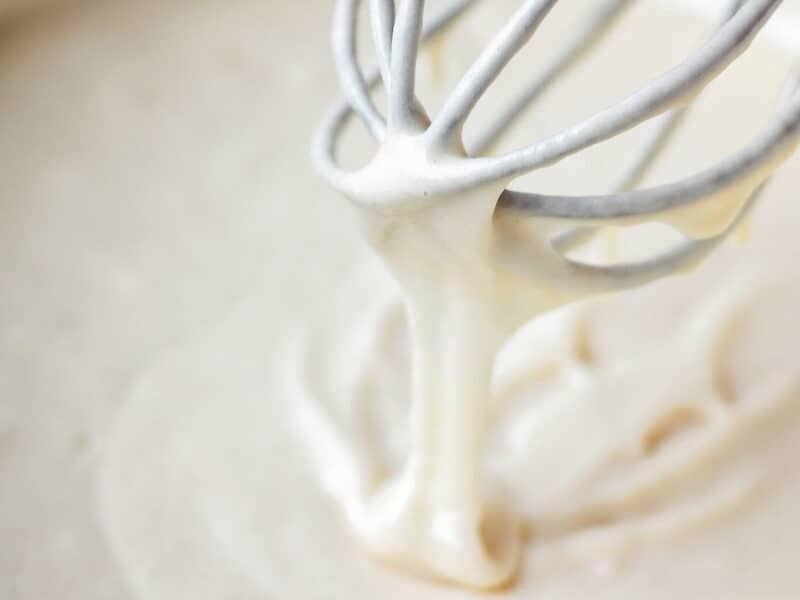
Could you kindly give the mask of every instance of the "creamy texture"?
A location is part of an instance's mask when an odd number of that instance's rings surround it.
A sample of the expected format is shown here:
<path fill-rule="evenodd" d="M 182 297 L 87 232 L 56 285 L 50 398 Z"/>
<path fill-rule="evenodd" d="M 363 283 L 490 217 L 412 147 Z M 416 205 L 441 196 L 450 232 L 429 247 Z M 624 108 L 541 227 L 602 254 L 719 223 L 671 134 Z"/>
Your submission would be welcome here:
<path fill-rule="evenodd" d="M 317 59 L 317 40 L 326 39 L 327 15 L 302 7 L 194 1 L 170 5 L 142 3 L 60 12 L 21 23 L 4 40 L 3 129 L 23 141 L 5 151 L 3 236 L 6 288 L 2 346 L 12 360 L 3 383 L 2 426 L 2 529 L 15 552 L 0 556 L 0 596 L 18 598 L 226 598 L 303 597 L 462 598 L 473 594 L 382 569 L 356 549 L 339 510 L 321 493 L 292 419 L 303 399 L 336 435 L 331 446 L 357 465 L 328 479 L 344 487 L 348 475 L 371 486 L 400 467 L 408 451 L 408 328 L 391 281 L 361 245 L 341 202 L 308 172 L 307 141 L 315 124 L 304 120 L 336 93 L 327 61 Z M 521 598 L 791 598 L 796 596 L 798 394 L 792 394 L 799 294 L 793 259 L 798 214 L 794 158 L 755 213 L 747 246 L 728 245 L 696 274 L 567 312 L 527 327 L 505 350 L 498 365 L 484 475 L 529 526 L 520 578 L 506 595 Z M 739 143 L 768 116 L 789 58 L 762 47 L 754 49 L 698 110 L 697 123 L 655 178 L 691 170 Z M 663 28 L 672 41 L 607 73 L 608 87 L 589 98 L 576 75 L 530 118 L 515 143 L 573 120 L 674 60 L 701 35 L 700 24 L 643 5 L 597 63 L 639 40 L 643 47 Z M 536 186 L 579 193 L 601 186 L 633 137 L 541 175 Z M 465 22 L 465 62 L 503 18 Z M 661 230 L 620 237 L 620 256 L 648 247 Z M 311 68 L 303 72 L 263 57 L 272 43 Z M 57 84 L 63 99 L 57 109 L 40 99 Z M 557 40 L 569 14 L 536 46 Z M 303 122 L 273 117 L 289 109 L 303 115 Z M 463 59 L 449 56 L 444 69 L 457 69 Z"/>
<path fill-rule="evenodd" d="M 355 453 L 371 444 L 356 443 L 353 449 L 331 428 L 331 406 L 314 409 L 300 403 L 302 433 L 317 459 L 316 469 L 343 508 L 356 535 L 378 556 L 433 576 L 472 586 L 491 587 L 506 583 L 517 569 L 519 531 L 512 506 L 484 507 L 480 479 L 484 434 L 489 419 L 490 385 L 495 356 L 508 337 L 526 321 L 582 297 L 582 282 L 548 255 L 547 234 L 553 228 L 522 220 L 518 215 L 491 215 L 497 187 L 439 196 L 431 192 L 432 204 L 394 214 L 364 212 L 364 227 L 372 245 L 397 280 L 408 314 L 411 347 L 410 426 L 408 457 L 394 473 L 359 469 L 370 458 Z M 630 365 L 597 373 L 575 366 L 575 355 L 554 364 L 567 374 L 549 393 L 545 406 L 507 417 L 499 430 L 508 429 L 510 452 L 524 448 L 524 459 L 494 456 L 494 460 L 528 471 L 539 462 L 544 467 L 559 455 L 557 473 L 542 469 L 534 478 L 539 485 L 524 502 L 534 503 L 536 515 L 529 525 L 536 531 L 570 528 L 635 512 L 639 503 L 671 492 L 675 480 L 682 482 L 686 472 L 698 470 L 736 435 L 748 435 L 752 422 L 777 409 L 796 392 L 796 371 L 770 375 L 753 411 L 729 410 L 716 373 L 727 335 L 756 283 L 745 280 L 726 283 L 686 315 L 690 323 L 662 342 L 663 349 Z M 318 403 L 332 393 L 357 398 L 362 375 L 351 386 L 327 379 L 317 371 L 342 373 L 349 382 L 353 365 L 369 364 L 375 349 L 345 329 L 332 336 L 331 366 L 301 367 L 300 380 L 311 380 Z M 717 234 L 732 221 L 735 211 L 761 182 L 750 177 L 733 192 L 679 213 L 685 229 L 709 221 Z M 733 492 L 724 491 L 719 500 L 701 497 L 702 508 L 690 502 L 685 509 L 687 522 L 705 521 L 751 490 L 750 475 L 737 474 Z M 659 449 L 674 431 L 695 425 L 704 430 L 705 438 L 638 465 L 624 465 Z M 621 480 L 592 500 L 575 503 L 565 488 L 576 494 L 605 469 L 623 464 Z M 382 155 L 373 165 L 375 181 L 385 181 L 391 190 L 414 188 L 414 176 L 398 176 Z M 668 511 L 640 524 L 641 530 L 682 530 L 681 512 L 672 517 Z M 625 545 L 640 532 L 611 528 L 604 536 L 620 538 L 593 550 L 613 557 L 612 546 Z M 528 354 L 538 341 L 534 335 L 522 357 L 511 359 L 538 374 L 544 367 Z M 642 400 L 643 381 L 675 382 L 674 387 Z M 343 398 L 334 407 L 361 418 L 374 408 L 348 406 Z M 389 159 L 411 161 L 424 152 L 409 149 Z M 386 345 L 385 335 L 372 324 L 366 333 Z M 582 440 L 573 451 L 562 456 L 565 440 Z M 387 437 L 399 423 L 395 418 L 376 436 Z M 352 337 L 357 345 L 351 352 L 339 347 Z M 510 469 L 507 482 L 512 491 L 518 475 Z M 576 335 L 566 326 L 558 334 L 569 338 Z M 315 354 L 324 341 L 315 340 L 309 343 Z"/>
<path fill-rule="evenodd" d="M 343 441 L 330 448 L 328 439 L 337 435 L 325 427 L 327 410 L 301 415 L 302 433 L 320 461 L 316 467 L 343 508 L 356 535 L 377 557 L 435 577 L 480 588 L 506 584 L 518 566 L 520 530 L 512 506 L 485 506 L 480 478 L 493 368 L 498 350 L 519 327 L 553 309 L 614 288 L 585 276 L 553 253 L 548 244 L 556 230 L 551 222 L 527 218 L 514 211 L 495 212 L 495 203 L 507 182 L 454 192 L 442 189 L 436 171 L 452 157 L 428 150 L 418 137 L 397 134 L 385 140 L 376 157 L 358 175 L 358 193 L 352 198 L 367 240 L 397 283 L 407 311 L 411 335 L 410 440 L 408 455 L 399 469 L 376 479 L 357 467 L 365 459 L 351 456 Z M 614 376 L 614 383 L 604 383 L 605 374 L 589 378 L 573 400 L 556 399 L 552 417 L 538 415 L 532 425 L 510 418 L 507 428 L 526 431 L 546 460 L 552 460 L 566 439 L 585 439 L 575 466 L 566 457 L 550 480 L 569 488 L 594 475 L 594 470 L 622 456 L 639 455 L 685 421 L 709 422 L 710 437 L 727 439 L 740 426 L 736 413 L 725 412 L 715 385 L 716 338 L 722 336 L 710 315 L 725 320 L 745 299 L 711 299 L 712 309 L 699 308 L 698 324 L 677 333 L 677 341 L 666 345 L 665 353 Z M 789 150 L 730 189 L 706 200 L 652 217 L 693 236 L 710 237 L 726 230 L 755 190 L 789 154 Z M 586 522 L 607 503 L 624 512 L 625 497 L 640 495 L 638 487 L 651 488 L 717 449 L 718 444 L 709 440 L 707 448 L 666 462 L 682 464 L 649 464 L 634 476 L 630 491 L 617 491 L 613 498 L 570 517 L 572 522 Z M 604 398 L 594 410 L 586 407 L 585 395 L 603 396 L 602 389 L 628 385 L 639 371 L 649 371 L 648 378 L 673 380 L 668 368 L 675 368 L 682 385 L 647 402 L 612 391 L 616 405 Z M 352 335 L 346 329 L 334 336 L 333 371 L 346 373 L 373 353 L 368 345 L 363 357 L 335 348 Z M 321 400 L 339 388 L 323 380 L 313 393 Z M 604 414 L 614 416 L 607 432 L 593 433 Z M 565 500 L 544 497 L 536 502 L 564 509 Z M 676 362 L 674 346 L 685 346 L 686 361 Z M 312 379 L 317 375 L 302 368 L 300 379 Z M 340 394 L 356 396 L 357 388 L 344 389 Z M 522 466 L 536 459 L 528 455 Z"/>
<path fill-rule="evenodd" d="M 511 506 L 485 506 L 481 477 L 493 366 L 500 348 L 519 327 L 555 309 L 589 297 L 627 289 L 695 267 L 706 253 L 665 266 L 638 267 L 636 277 L 568 260 L 551 248 L 551 241 L 563 229 L 587 224 L 579 218 L 554 221 L 511 208 L 500 199 L 512 178 L 475 185 L 458 124 L 455 140 L 432 137 L 441 116 L 423 117 L 398 118 L 392 110 L 386 135 L 379 137 L 379 148 L 366 166 L 347 174 L 347 185 L 330 182 L 350 199 L 369 244 L 396 282 L 407 313 L 410 332 L 409 451 L 400 468 L 378 476 L 358 469 L 364 459 L 353 455 L 330 425 L 330 409 L 301 407 L 301 432 L 316 457 L 318 472 L 342 507 L 356 536 L 378 557 L 433 577 L 468 586 L 491 589 L 508 583 L 514 577 L 519 559 L 521 529 Z M 683 385 L 644 404 L 617 391 L 617 404 L 603 400 L 597 408 L 583 400 L 588 392 L 601 397 L 605 376 L 590 377 L 573 400 L 557 399 L 551 417 L 538 415 L 532 424 L 511 418 L 507 427 L 526 432 L 550 461 L 568 438 L 585 440 L 574 465 L 567 456 L 551 478 L 563 487 L 576 487 L 584 479 L 593 479 L 601 466 L 658 448 L 676 427 L 709 424 L 710 438 L 701 449 L 681 450 L 675 458 L 649 463 L 600 504 L 561 518 L 567 525 L 591 522 L 597 513 L 625 512 L 628 498 L 661 493 L 685 469 L 695 469 L 726 440 L 749 428 L 738 422 L 751 416 L 725 410 L 714 374 L 722 328 L 709 315 L 727 322 L 737 300 L 722 299 L 696 317 L 699 322 L 677 336 L 688 348 L 686 361 L 676 362 L 674 344 L 666 344 L 665 355 L 648 357 L 654 367 L 639 365 L 613 377 L 615 385 L 623 385 L 640 371 L 650 371 L 649 377 L 674 379 L 665 369 L 674 366 Z M 773 156 L 720 190 L 677 206 L 610 221 L 611 225 L 666 223 L 689 238 L 706 239 L 732 232 L 757 190 L 793 152 L 799 140 L 796 136 Z M 334 349 L 334 372 L 353 369 L 347 363 L 362 364 L 374 349 L 367 347 L 364 357 Z M 703 520 L 705 511 L 714 512 L 718 502 L 711 501 L 705 510 L 687 507 L 687 520 Z M 544 494 L 538 510 L 563 510 L 565 503 Z M 328 386 L 324 379 L 313 393 L 322 401 L 341 386 Z M 442 46 L 456 52 L 458 40 L 439 40 L 433 54 L 440 62 Z M 463 86 L 463 79 L 442 106 L 445 116 Z M 780 104 L 796 104 L 800 91 L 792 86 Z M 605 414 L 612 416 L 608 432 L 593 433 Z M 396 52 L 402 55 L 401 21 L 395 25 Z M 300 380 L 313 379 L 318 373 L 301 367 Z M 626 256 L 621 264 L 648 265 Z M 770 392 L 786 398 L 793 389 Z M 745 482 L 735 486 L 744 493 L 751 487 Z M 344 389 L 345 396 L 357 395 L 357 388 Z M 666 529 L 680 529 L 680 517 Z M 335 340 L 351 337 L 346 328 Z M 342 85 L 348 91 L 352 83 L 343 77 Z M 641 526 L 660 529 L 658 522 Z"/>

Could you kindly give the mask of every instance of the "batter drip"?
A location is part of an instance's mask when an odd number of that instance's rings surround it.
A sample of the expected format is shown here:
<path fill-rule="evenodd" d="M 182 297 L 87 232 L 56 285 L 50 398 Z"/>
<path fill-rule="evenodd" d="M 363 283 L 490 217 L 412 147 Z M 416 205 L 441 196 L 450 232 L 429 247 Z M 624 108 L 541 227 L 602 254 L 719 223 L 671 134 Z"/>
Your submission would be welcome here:
<path fill-rule="evenodd" d="M 334 16 L 334 54 L 348 99 L 344 109 L 337 108 L 321 131 L 314 150 L 318 171 L 355 206 L 365 236 L 399 285 L 409 316 L 412 370 L 409 456 L 397 472 L 356 499 L 341 498 L 356 536 L 377 556 L 424 573 L 475 587 L 493 587 L 507 582 L 517 570 L 521 534 L 509 509 L 491 511 L 484 506 L 481 469 L 494 359 L 504 342 L 526 322 L 579 299 L 637 287 L 664 276 L 692 269 L 744 221 L 766 179 L 800 142 L 800 93 L 792 80 L 776 117 L 752 143 L 706 170 L 666 185 L 630 191 L 681 114 L 677 112 L 645 151 L 620 191 L 608 195 L 562 196 L 516 192 L 507 187 L 519 175 L 550 164 L 672 108 L 684 106 L 746 47 L 780 2 L 773 0 L 735 2 L 724 24 L 697 53 L 621 102 L 550 138 L 499 157 L 482 157 L 466 150 L 461 134 L 465 121 L 494 80 L 537 29 L 556 1 L 525 1 L 467 71 L 436 115 L 430 119 L 414 93 L 418 42 L 432 33 L 422 33 L 424 0 L 409 0 L 399 3 L 376 1 L 371 4 L 380 78 L 388 93 L 388 119 L 377 111 L 356 58 L 355 41 L 358 1 L 340 0 Z M 666 224 L 685 235 L 686 241 L 649 260 L 607 265 L 590 264 L 566 255 L 587 231 L 579 226 L 628 226 L 650 221 Z M 658 429 L 671 421 L 717 419 L 714 387 L 700 377 L 695 403 L 678 404 L 669 396 L 649 404 L 605 408 L 622 415 L 620 424 L 636 432 L 614 443 L 596 441 L 613 454 L 631 453 L 658 442 Z M 374 157 L 359 171 L 343 171 L 335 162 L 336 139 L 351 110 L 359 116 L 380 145 Z M 589 476 L 592 464 L 565 465 L 558 476 L 571 480 Z M 607 25 L 626 3 L 612 0 L 592 19 Z M 562 409 L 585 418 L 584 430 L 598 419 L 591 411 L 564 403 Z M 702 345 L 689 359 L 713 363 L 713 354 Z M 645 477 L 664 481 L 670 466 L 650 468 Z M 556 447 L 573 428 L 557 428 Z M 493 512 L 507 516 L 500 525 L 488 516 Z M 589 452 L 590 460 L 607 461 L 601 452 Z M 470 2 L 456 2 L 450 14 L 456 14 Z M 558 221 L 575 229 L 559 235 Z M 503 122 L 492 129 L 498 137 L 504 130 Z M 489 146 L 495 138 L 490 134 L 481 143 Z"/>

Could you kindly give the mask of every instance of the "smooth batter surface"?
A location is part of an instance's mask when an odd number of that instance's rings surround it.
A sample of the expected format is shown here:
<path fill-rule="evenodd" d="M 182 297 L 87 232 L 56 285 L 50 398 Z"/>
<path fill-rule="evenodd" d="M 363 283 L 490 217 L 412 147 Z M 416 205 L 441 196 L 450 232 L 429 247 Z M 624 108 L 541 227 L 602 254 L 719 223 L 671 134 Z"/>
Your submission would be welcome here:
<path fill-rule="evenodd" d="M 348 436 L 347 454 L 361 458 L 356 474 L 379 480 L 407 450 L 406 325 L 391 283 L 362 247 L 343 204 L 310 175 L 306 159 L 310 112 L 335 94 L 329 68 L 307 41 L 324 34 L 328 15 L 258 3 L 176 3 L 167 10 L 152 4 L 85 9 L 21 22 L 4 39 L 3 128 L 21 142 L 5 147 L 3 257 L 9 291 L 3 297 L 3 348 L 9 360 L 2 407 L 2 507 L 0 525 L 14 552 L 0 557 L 0 590 L 20 598 L 231 598 L 304 597 L 463 598 L 471 593 L 415 580 L 376 565 L 352 541 L 336 505 L 323 495 L 295 429 L 298 353 L 317 371 L 302 386 L 320 392 L 305 398 Z M 787 166 L 756 213 L 745 246 L 729 245 L 697 274 L 585 307 L 524 331 L 501 360 L 486 473 L 514 499 L 531 525 L 522 576 L 508 596 L 549 598 L 793 598 L 796 594 L 797 435 L 800 429 L 794 342 L 797 338 L 796 195 L 795 160 Z M 657 178 L 692 169 L 746 139 L 768 115 L 789 59 L 762 47 L 716 88 L 696 118 L 705 128 L 687 135 Z M 609 101 L 681 53 L 674 47 L 608 74 L 620 87 L 548 98 L 526 126 L 543 134 Z M 536 180 L 542 188 L 576 193 L 600 186 L 624 144 L 568 163 Z M 702 34 L 699 23 L 644 8 L 631 17 L 637 24 L 656 23 L 689 46 Z M 280 44 L 307 72 L 263 58 L 269 44 Z M 608 54 L 657 34 L 627 26 Z M 41 94 L 60 84 L 64 101 L 56 108 Z M 622 239 L 620 253 L 651 239 L 644 233 L 638 241 Z M 482 33 L 493 24 L 469 21 L 464 31 Z M 291 122 L 273 116 L 288 106 L 300 116 Z M 566 90 L 581 90 L 586 81 L 571 76 Z M 734 425 L 752 433 L 730 437 Z"/>

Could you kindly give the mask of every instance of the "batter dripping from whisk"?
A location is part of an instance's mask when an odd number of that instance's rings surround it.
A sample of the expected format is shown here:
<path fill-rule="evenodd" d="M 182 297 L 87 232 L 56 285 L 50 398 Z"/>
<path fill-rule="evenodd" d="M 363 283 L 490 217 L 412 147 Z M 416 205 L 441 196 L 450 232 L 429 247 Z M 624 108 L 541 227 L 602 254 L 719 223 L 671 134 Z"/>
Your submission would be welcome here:
<path fill-rule="evenodd" d="M 458 586 L 488 587 L 513 582 L 504 596 L 523 599 L 762 597 L 767 585 L 781 599 L 796 591 L 794 529 L 799 488 L 796 483 L 797 365 L 791 351 L 800 332 L 794 315 L 798 292 L 790 248 L 795 248 L 796 192 L 789 168 L 773 181 L 753 216 L 751 242 L 743 248 L 727 243 L 691 275 L 541 316 L 509 333 L 539 310 L 604 290 L 602 283 L 640 283 L 653 272 L 600 264 L 579 245 L 615 216 L 565 229 L 559 216 L 533 213 L 586 203 L 540 196 L 538 204 L 504 192 L 499 182 L 428 198 L 415 170 L 469 168 L 457 145 L 425 154 L 412 135 L 385 138 L 369 183 L 392 193 L 357 211 L 374 248 L 385 256 L 383 267 L 357 242 L 346 212 L 297 166 L 269 175 L 304 202 L 275 203 L 270 251 L 281 258 L 303 256 L 302 270 L 266 261 L 257 282 L 265 285 L 142 373 L 114 424 L 98 485 L 104 528 L 138 598 L 165 598 L 355 597 L 460 599 L 471 593 Z M 760 44 L 695 107 L 681 151 L 663 157 L 672 173 L 697 170 L 687 157 L 729 157 L 763 122 L 791 59 Z M 415 320 L 430 325 L 433 368 L 421 379 L 462 388 L 428 403 L 437 422 L 430 450 L 422 456 L 412 424 L 414 324 L 405 308 L 409 295 L 420 304 Z M 646 46 L 658 26 L 667 25 L 687 48 L 702 32 L 688 19 L 643 2 L 622 24 L 616 52 Z M 619 261 L 638 261 L 679 236 L 632 228 L 620 234 Z M 539 113 L 555 119 L 589 109 L 593 84 L 567 78 L 561 107 L 544 96 Z M 611 207 L 627 197 L 676 115 L 670 112 L 617 183 Z M 480 451 L 447 463 L 448 449 L 470 449 L 469 438 L 440 415 L 472 399 L 479 414 L 458 412 L 484 432 Z M 788 139 L 749 155 L 754 161 L 733 170 L 748 192 L 793 143 Z M 446 56 L 446 72 L 459 72 L 482 36 L 496 27 L 479 19 L 462 21 L 465 52 Z M 466 343 L 483 335 L 513 336 L 499 351 L 489 389 L 468 389 L 468 381 L 485 382 L 493 357 Z M 583 156 L 551 179 L 562 190 L 576 167 L 593 182 L 605 182 L 603 165 Z M 607 66 L 595 65 L 613 88 L 641 75 L 642 65 Z M 366 559 L 370 554 L 457 584 L 442 586 Z M 659 44 L 646 57 L 651 69 L 678 59 Z M 712 135 L 710 105 L 731 121 L 731 131 Z M 721 217 L 745 198 L 738 193 L 722 200 L 711 212 Z M 592 3 L 595 20 L 613 14 L 613 3 Z M 688 267 L 712 245 L 688 246 Z M 471 157 L 487 136 L 469 137 L 464 141 Z M 383 183 L 379 167 L 409 171 Z M 586 5 L 563 3 L 573 24 Z M 462 312 L 438 316 L 443 303 L 464 307 Z M 472 360 L 474 373 L 450 366 L 458 359 Z M 746 86 L 755 80 L 770 82 L 762 94 Z M 289 357 L 285 349 L 298 338 L 306 342 Z M 730 191 L 739 188 L 724 177 L 712 180 Z M 667 261 L 654 274 L 672 273 L 677 264 Z M 753 110 L 733 112 L 730 97 Z M 445 356 L 444 345 L 469 354 Z M 402 191 L 423 196 L 406 204 Z M 358 553 L 354 537 L 373 550 Z M 493 2 L 488 16 L 504 12 Z M 331 496 L 319 494 L 319 479 Z"/>
<path fill-rule="evenodd" d="M 482 588 L 503 584 L 514 574 L 519 557 L 519 528 L 513 523 L 494 524 L 483 504 L 481 464 L 494 359 L 507 338 L 530 319 L 584 297 L 631 288 L 695 266 L 742 221 L 769 175 L 793 151 L 800 139 L 800 93 L 791 83 L 773 122 L 750 145 L 695 176 L 657 187 L 628 191 L 656 156 L 665 135 L 676 125 L 681 112 L 676 112 L 638 160 L 618 192 L 608 195 L 573 197 L 523 193 L 506 189 L 513 179 L 533 169 L 544 167 L 672 108 L 684 106 L 743 51 L 780 2 L 773 0 L 736 1 L 721 28 L 692 56 L 617 105 L 543 141 L 499 157 L 477 157 L 465 151 L 461 131 L 473 108 L 501 71 L 532 35 L 556 1 L 526 1 L 470 68 L 431 121 L 414 94 L 414 74 L 420 38 L 436 32 L 443 18 L 434 18 L 435 27 L 422 34 L 423 0 L 400 1 L 396 16 L 393 2 L 372 1 L 373 22 L 381 79 L 388 92 L 388 121 L 376 110 L 354 55 L 358 1 L 340 0 L 334 16 L 334 52 L 349 101 L 334 111 L 316 141 L 315 156 L 319 171 L 355 205 L 367 239 L 398 282 L 410 314 L 413 371 L 410 455 L 400 471 L 372 490 L 339 489 L 350 523 L 361 540 L 377 555 L 435 576 Z M 688 240 L 661 255 L 642 262 L 598 266 L 571 259 L 563 252 L 591 227 L 635 224 L 659 220 L 682 232 Z M 341 171 L 334 162 L 335 142 L 352 106 L 381 146 L 372 161 L 358 172 Z M 574 47 L 574 54 L 590 43 L 627 3 L 618 0 L 604 3 Z M 665 419 L 671 416 L 652 406 L 627 443 L 645 445 L 649 418 Z M 671 398 L 664 410 L 714 419 L 714 406 L 673 406 Z M 493 129 L 498 135 L 535 95 L 527 90 L 522 101 Z M 453 18 L 470 2 L 456 2 L 444 18 Z M 576 228 L 557 238 L 559 222 Z M 713 386 L 708 383 L 700 398 L 714 398 Z M 620 419 L 636 419 L 632 410 L 620 410 Z M 481 145 L 491 145 L 494 136 L 486 135 Z"/>

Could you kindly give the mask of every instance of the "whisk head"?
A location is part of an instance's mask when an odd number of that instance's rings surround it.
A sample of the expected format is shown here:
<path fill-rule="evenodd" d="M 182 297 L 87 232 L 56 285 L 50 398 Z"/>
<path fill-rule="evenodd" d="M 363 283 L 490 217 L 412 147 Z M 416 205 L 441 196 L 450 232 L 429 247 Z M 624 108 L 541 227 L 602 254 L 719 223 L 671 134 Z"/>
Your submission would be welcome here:
<path fill-rule="evenodd" d="M 649 268 L 659 275 L 694 264 L 729 233 L 746 214 L 774 168 L 794 150 L 800 138 L 800 96 L 797 77 L 791 77 L 773 119 L 749 144 L 703 171 L 661 186 L 637 188 L 682 121 L 693 99 L 740 55 L 782 2 L 778 0 L 734 0 L 717 29 L 704 44 L 675 67 L 616 104 L 548 138 L 497 157 L 484 154 L 510 128 L 535 99 L 601 41 L 631 0 L 605 0 L 597 3 L 573 39 L 568 40 L 534 80 L 529 82 L 468 148 L 463 145 L 462 128 L 478 102 L 513 57 L 529 40 L 558 0 L 526 0 L 480 54 L 430 120 L 414 90 L 418 46 L 434 38 L 477 2 L 473 0 L 454 0 L 425 21 L 423 0 L 370 0 L 371 22 L 378 66 L 365 75 L 358 62 L 356 48 L 359 0 L 338 0 L 333 14 L 333 52 L 345 98 L 331 112 L 315 140 L 313 157 L 318 170 L 329 183 L 361 207 L 380 210 L 435 202 L 437 197 L 482 187 L 501 188 L 494 207 L 497 213 L 544 219 L 577 228 L 552 239 L 552 251 L 558 256 L 586 240 L 600 227 L 658 221 L 674 226 L 689 239 L 679 247 L 648 262 L 620 266 L 596 275 L 619 277 L 615 284 L 647 281 Z M 582 196 L 549 195 L 516 191 L 506 187 L 517 177 L 555 162 L 610 138 L 665 112 L 669 113 L 611 193 Z M 336 163 L 336 146 L 347 120 L 358 116 L 380 146 L 379 157 L 401 140 L 418 151 L 395 153 L 396 180 L 380 171 L 385 190 L 375 184 L 369 167 L 347 172 Z M 385 116 L 376 106 L 369 92 L 380 84 L 385 88 L 388 99 Z M 705 219 L 686 218 L 688 208 L 705 205 Z M 414 154 L 425 156 L 423 167 L 412 166 Z M 591 267 L 575 264 L 588 273 Z"/>
<path fill-rule="evenodd" d="M 339 0 L 336 4 L 333 27 L 334 55 L 345 98 L 324 123 L 316 142 L 314 156 L 319 169 L 332 185 L 352 198 L 360 198 L 359 174 L 338 168 L 335 158 L 336 144 L 346 121 L 355 114 L 382 146 L 401 136 L 415 135 L 429 151 L 440 151 L 465 160 L 451 162 L 433 175 L 441 189 L 467 188 L 495 181 L 510 182 L 520 175 L 552 164 L 572 154 L 617 135 L 666 111 L 670 114 L 628 173 L 621 180 L 614 194 L 585 197 L 568 197 L 506 192 L 500 199 L 498 208 L 521 211 L 528 215 L 600 225 L 644 219 L 718 194 L 786 156 L 797 142 L 800 111 L 796 85 L 786 94 L 774 120 L 750 145 L 704 172 L 656 189 L 627 192 L 637 186 L 678 125 L 690 101 L 745 50 L 779 5 L 781 0 L 737 0 L 732 2 L 721 25 L 709 40 L 675 68 L 663 74 L 624 100 L 567 129 L 531 145 L 497 157 L 484 157 L 485 151 L 500 138 L 535 99 L 593 47 L 632 2 L 628 0 L 606 0 L 597 3 L 572 40 L 567 40 L 537 78 L 523 86 L 518 96 L 494 120 L 470 148 L 463 149 L 460 131 L 478 102 L 516 53 L 526 44 L 558 0 L 526 0 L 475 61 L 430 122 L 415 92 L 414 82 L 419 45 L 433 38 L 477 2 L 473 0 L 455 0 L 424 22 L 424 0 L 371 0 L 370 10 L 378 67 L 365 75 L 356 58 L 356 40 L 359 0 Z M 386 117 L 378 110 L 370 95 L 371 89 L 382 84 L 388 94 Z M 720 232 L 688 232 L 696 237 Z"/>

